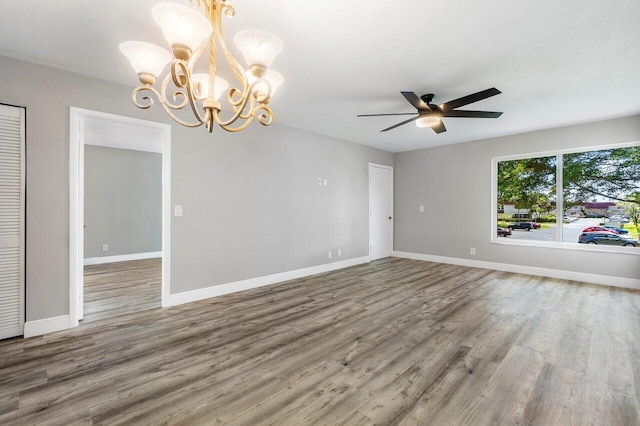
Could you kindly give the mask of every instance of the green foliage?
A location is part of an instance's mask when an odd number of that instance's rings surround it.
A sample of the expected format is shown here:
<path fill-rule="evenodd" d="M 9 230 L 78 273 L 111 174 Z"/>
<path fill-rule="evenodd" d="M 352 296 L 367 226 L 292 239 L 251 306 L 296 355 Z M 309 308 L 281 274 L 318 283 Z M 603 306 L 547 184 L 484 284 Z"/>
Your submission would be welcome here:
<path fill-rule="evenodd" d="M 629 147 L 567 154 L 563 155 L 563 199 L 565 208 L 581 204 L 585 202 L 606 199 L 622 202 L 626 212 L 636 225 L 640 219 L 640 147 Z M 536 220 L 541 216 L 553 210 L 555 206 L 556 176 L 556 156 L 498 162 L 498 204 L 513 203 L 517 209 L 528 209 Z"/>
<path fill-rule="evenodd" d="M 640 204 L 640 147 L 624 148 L 566 154 L 563 160 L 563 175 L 564 199 L 566 205 L 577 204 L 592 200 L 597 197 Z"/>
<path fill-rule="evenodd" d="M 553 216 L 544 216 L 537 219 L 536 221 L 540 223 L 556 223 L 556 217 L 555 215 Z"/>
<path fill-rule="evenodd" d="M 555 200 L 555 177 L 556 157 L 541 157 L 535 158 L 498 162 L 498 203 L 515 203 L 516 209 L 528 209 L 533 213 L 548 212 Z"/>
<path fill-rule="evenodd" d="M 638 203 L 627 202 L 622 204 L 623 209 L 624 208 L 625 212 L 633 223 L 637 227 L 640 220 L 640 202 Z M 638 196 L 640 193 L 636 193 L 635 195 Z"/>

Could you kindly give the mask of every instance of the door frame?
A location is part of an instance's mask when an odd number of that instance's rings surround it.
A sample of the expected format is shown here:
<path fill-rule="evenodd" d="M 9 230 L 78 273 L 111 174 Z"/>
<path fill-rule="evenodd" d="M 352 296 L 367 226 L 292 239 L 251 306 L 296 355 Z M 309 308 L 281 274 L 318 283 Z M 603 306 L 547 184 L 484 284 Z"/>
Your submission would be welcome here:
<path fill-rule="evenodd" d="M 69 258 L 69 328 L 77 327 L 83 308 L 79 302 L 84 286 L 84 149 L 85 142 L 84 120 L 88 118 L 111 122 L 128 124 L 161 131 L 160 141 L 162 148 L 162 281 L 161 307 L 169 306 L 170 284 L 170 269 L 171 193 L 171 125 L 74 107 L 70 107 L 70 154 L 69 177 L 70 187 Z"/>
<path fill-rule="evenodd" d="M 372 198 L 372 178 L 371 171 L 373 167 L 378 168 L 385 169 L 390 171 L 391 187 L 391 196 L 389 201 L 390 205 L 390 211 L 394 212 L 394 167 L 370 162 L 368 166 L 369 196 L 369 222 L 368 237 L 369 257 L 371 256 L 372 248 L 371 244 L 372 224 L 371 216 L 372 210 L 371 206 Z M 394 228 L 395 218 L 391 219 L 391 239 L 390 243 L 391 247 L 391 255 L 393 254 L 394 242 Z M 395 216 L 395 213 L 391 213 L 394 215 Z"/>

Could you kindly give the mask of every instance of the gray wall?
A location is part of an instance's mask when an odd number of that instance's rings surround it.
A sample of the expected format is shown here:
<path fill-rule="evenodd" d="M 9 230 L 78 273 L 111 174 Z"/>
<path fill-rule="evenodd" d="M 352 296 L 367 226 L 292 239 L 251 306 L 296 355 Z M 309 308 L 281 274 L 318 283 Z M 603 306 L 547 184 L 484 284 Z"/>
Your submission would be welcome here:
<path fill-rule="evenodd" d="M 235 137 L 221 139 L 222 132 L 213 135 L 218 141 L 189 139 L 173 136 L 174 169 L 186 172 L 173 175 L 173 204 L 183 205 L 184 217 L 173 218 L 172 267 L 185 272 L 179 279 L 172 280 L 172 292 L 178 292 L 368 255 L 368 162 L 393 165 L 393 154 L 283 126 L 274 125 L 267 128 L 255 126 Z M 318 177 L 328 179 L 328 186 L 317 186 Z M 342 258 L 335 257 L 337 248 L 342 249 Z M 333 249 L 333 258 L 329 260 L 326 253 Z"/>
<path fill-rule="evenodd" d="M 133 75 L 130 88 L 0 56 L 0 102 L 27 106 L 27 262 L 26 305 L 28 321 L 69 314 L 69 107 L 73 106 L 172 124 L 172 204 L 184 205 L 184 217 L 172 217 L 171 289 L 173 293 L 367 255 L 368 216 L 367 173 L 368 162 L 393 165 L 393 154 L 275 124 L 267 128 L 257 125 L 240 134 L 230 134 L 217 129 L 210 135 L 204 128 L 190 129 L 173 124 L 158 107 L 145 111 L 135 108 L 130 101 L 131 90 L 137 83 Z M 327 260 L 327 250 L 342 248 L 343 257 Z M 317 177 L 328 178 L 329 187 L 317 187 Z M 278 123 L 277 108 L 274 104 L 275 119 Z"/>
<path fill-rule="evenodd" d="M 85 145 L 84 154 L 84 203 L 84 257 L 88 258 L 162 251 L 162 154 L 97 146 Z M 102 251 L 103 244 L 108 244 L 108 251 Z"/>
<path fill-rule="evenodd" d="M 491 178 L 492 157 L 629 142 L 640 141 L 640 116 L 624 118 L 459 144 L 401 153 L 395 155 L 395 250 L 416 253 L 563 270 L 630 278 L 640 278 L 640 259 L 635 255 L 491 244 L 490 240 L 493 230 L 491 211 L 496 205 L 491 196 Z M 470 247 L 477 248 L 477 256 L 469 256 Z M 425 213 L 418 213 L 418 205 L 425 205 Z"/>

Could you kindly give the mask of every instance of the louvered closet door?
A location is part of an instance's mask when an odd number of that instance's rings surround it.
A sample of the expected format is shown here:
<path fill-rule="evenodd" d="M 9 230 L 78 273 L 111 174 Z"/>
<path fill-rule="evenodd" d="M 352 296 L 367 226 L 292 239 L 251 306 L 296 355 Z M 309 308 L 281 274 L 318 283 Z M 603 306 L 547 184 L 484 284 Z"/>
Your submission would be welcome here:
<path fill-rule="evenodd" d="M 25 131 L 24 108 L 0 105 L 0 339 L 16 336 L 23 334 L 24 320 L 24 163 L 24 137 Z"/>

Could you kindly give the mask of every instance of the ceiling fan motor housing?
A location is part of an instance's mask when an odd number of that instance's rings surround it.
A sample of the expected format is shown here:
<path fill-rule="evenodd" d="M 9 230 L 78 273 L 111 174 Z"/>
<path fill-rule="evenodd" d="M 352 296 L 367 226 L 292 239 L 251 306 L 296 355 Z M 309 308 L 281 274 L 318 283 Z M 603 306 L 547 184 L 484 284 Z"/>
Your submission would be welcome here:
<path fill-rule="evenodd" d="M 431 104 L 430 103 L 434 98 L 435 95 L 431 93 L 429 93 L 421 96 L 420 95 L 421 100 L 427 104 Z"/>

